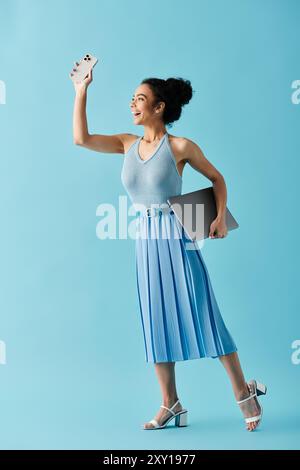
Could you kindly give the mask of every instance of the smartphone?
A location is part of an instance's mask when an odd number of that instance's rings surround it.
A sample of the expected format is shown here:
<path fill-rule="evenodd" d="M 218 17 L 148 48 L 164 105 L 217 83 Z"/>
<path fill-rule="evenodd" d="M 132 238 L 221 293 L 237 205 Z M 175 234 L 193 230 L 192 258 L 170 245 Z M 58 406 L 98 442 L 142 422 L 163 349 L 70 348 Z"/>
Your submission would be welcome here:
<path fill-rule="evenodd" d="M 96 57 L 91 54 L 87 54 L 76 63 L 80 64 L 76 66 L 75 65 L 70 74 L 70 76 L 73 81 L 74 82 L 78 83 L 83 81 L 88 75 L 91 69 L 97 64 L 98 60 Z"/>

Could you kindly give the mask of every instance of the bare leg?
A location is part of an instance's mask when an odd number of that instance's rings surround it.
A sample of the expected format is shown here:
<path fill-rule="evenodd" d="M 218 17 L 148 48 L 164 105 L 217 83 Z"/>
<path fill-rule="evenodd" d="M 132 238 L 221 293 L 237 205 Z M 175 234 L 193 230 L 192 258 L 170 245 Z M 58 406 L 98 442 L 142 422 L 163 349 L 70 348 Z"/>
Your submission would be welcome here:
<path fill-rule="evenodd" d="M 163 362 L 159 363 L 155 363 L 155 369 L 159 382 L 162 394 L 162 404 L 169 408 L 177 402 L 178 398 L 176 389 L 175 374 L 175 362 Z M 166 419 L 170 417 L 171 413 L 167 410 L 161 407 L 155 417 L 159 424 L 162 425 Z M 179 402 L 174 409 L 173 407 L 173 412 L 177 412 L 183 408 Z M 153 424 L 148 422 L 144 424 L 144 428 L 154 428 Z"/>
<path fill-rule="evenodd" d="M 232 385 L 233 390 L 236 400 L 239 401 L 249 396 L 249 391 L 248 386 L 245 380 L 244 375 L 242 370 L 237 352 L 226 355 L 219 356 L 219 358 L 225 368 L 227 372 Z M 245 417 L 251 417 L 260 414 L 260 407 L 256 399 L 253 398 L 239 405 Z M 258 423 L 257 421 L 255 422 L 247 424 L 247 429 L 251 431 L 255 429 Z"/>

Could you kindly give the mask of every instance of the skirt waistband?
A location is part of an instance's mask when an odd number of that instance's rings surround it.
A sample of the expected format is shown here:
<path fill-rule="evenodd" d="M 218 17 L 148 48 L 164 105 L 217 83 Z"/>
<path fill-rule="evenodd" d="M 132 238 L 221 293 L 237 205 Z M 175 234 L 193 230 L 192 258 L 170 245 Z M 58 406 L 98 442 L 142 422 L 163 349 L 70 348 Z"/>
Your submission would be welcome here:
<path fill-rule="evenodd" d="M 142 217 L 151 217 L 164 214 L 170 214 L 174 213 L 173 209 L 170 207 L 148 207 L 144 210 L 140 211 L 137 212 L 140 212 L 139 216 Z"/>

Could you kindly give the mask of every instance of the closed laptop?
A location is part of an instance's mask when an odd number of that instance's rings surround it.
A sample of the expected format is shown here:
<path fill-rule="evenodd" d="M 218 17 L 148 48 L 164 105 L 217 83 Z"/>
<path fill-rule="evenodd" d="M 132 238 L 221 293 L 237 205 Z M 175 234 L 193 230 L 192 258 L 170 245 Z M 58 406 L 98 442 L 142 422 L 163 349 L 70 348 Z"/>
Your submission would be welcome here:
<path fill-rule="evenodd" d="M 170 197 L 167 200 L 186 233 L 192 241 L 208 238 L 210 230 L 210 225 L 217 216 L 217 210 L 213 186 L 188 193 Z M 227 207 L 226 208 L 225 219 L 228 231 L 238 228 L 239 225 Z"/>

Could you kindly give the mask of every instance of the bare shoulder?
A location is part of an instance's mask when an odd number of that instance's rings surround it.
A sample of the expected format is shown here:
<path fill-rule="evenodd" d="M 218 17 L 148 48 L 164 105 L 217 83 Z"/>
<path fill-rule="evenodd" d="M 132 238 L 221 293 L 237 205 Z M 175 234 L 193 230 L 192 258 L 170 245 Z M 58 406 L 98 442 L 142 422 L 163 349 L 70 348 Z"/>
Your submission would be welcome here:
<path fill-rule="evenodd" d="M 186 153 L 187 143 L 188 139 L 184 137 L 180 136 L 176 136 L 169 134 L 169 141 L 174 154 L 176 156 L 177 162 L 178 160 L 180 161 L 184 160 L 184 157 Z"/>
<path fill-rule="evenodd" d="M 127 134 L 122 134 L 122 138 L 124 151 L 124 154 L 126 154 L 128 150 L 131 146 L 140 136 L 132 134 L 126 133 Z"/>
<path fill-rule="evenodd" d="M 190 139 L 186 137 L 178 136 L 171 136 L 170 134 L 170 144 L 172 145 L 172 149 L 177 156 L 178 156 L 179 160 L 186 162 L 189 160 L 189 156 L 193 150 L 198 147 L 197 144 Z"/>

